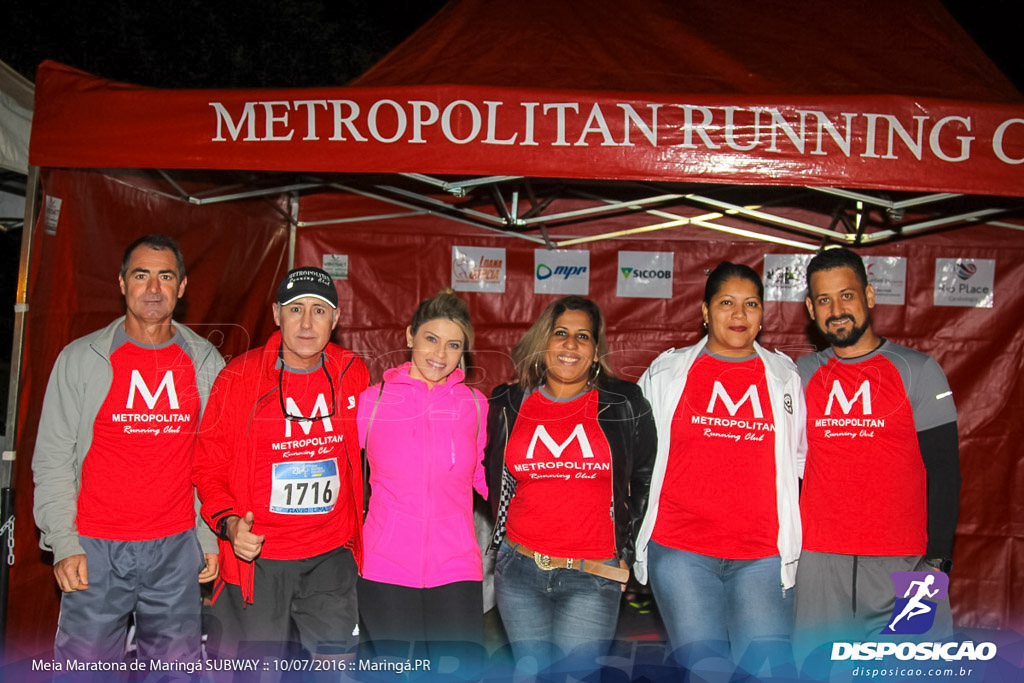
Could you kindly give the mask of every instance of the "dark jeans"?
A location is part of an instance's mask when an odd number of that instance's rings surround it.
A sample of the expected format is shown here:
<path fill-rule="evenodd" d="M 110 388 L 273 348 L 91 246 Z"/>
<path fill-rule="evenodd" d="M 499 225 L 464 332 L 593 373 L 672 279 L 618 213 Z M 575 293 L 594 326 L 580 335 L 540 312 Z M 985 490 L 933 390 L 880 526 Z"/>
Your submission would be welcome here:
<path fill-rule="evenodd" d="M 532 559 L 517 552 L 506 541 L 499 548 L 495 569 L 495 590 L 498 607 L 518 665 L 528 658 L 535 659 L 538 672 L 554 667 L 579 672 L 598 668 L 597 659 L 606 653 L 616 631 L 622 584 L 575 569 L 542 570 Z"/>

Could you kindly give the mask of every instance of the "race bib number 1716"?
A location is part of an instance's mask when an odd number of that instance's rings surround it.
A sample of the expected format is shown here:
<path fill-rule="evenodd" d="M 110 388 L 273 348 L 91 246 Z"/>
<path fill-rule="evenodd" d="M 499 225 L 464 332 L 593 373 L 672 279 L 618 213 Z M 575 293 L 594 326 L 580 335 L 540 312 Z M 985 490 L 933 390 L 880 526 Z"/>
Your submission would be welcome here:
<path fill-rule="evenodd" d="M 299 463 L 278 463 L 273 465 L 270 511 L 283 514 L 322 514 L 332 511 L 337 498 L 340 482 L 338 471 L 337 459 Z"/>

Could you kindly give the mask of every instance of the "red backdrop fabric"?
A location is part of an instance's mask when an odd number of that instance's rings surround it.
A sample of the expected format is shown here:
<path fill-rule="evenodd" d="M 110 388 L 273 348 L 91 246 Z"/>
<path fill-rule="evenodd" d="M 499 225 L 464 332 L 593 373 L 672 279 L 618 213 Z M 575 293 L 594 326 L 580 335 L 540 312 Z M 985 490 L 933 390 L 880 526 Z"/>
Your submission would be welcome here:
<path fill-rule="evenodd" d="M 45 384 L 57 353 L 69 341 L 104 325 L 123 311 L 116 279 L 123 247 L 142 233 L 162 230 L 179 238 L 186 256 L 189 281 L 182 321 L 209 336 L 228 357 L 263 342 L 273 328 L 269 305 L 287 263 L 287 196 L 197 207 L 159 193 L 138 172 L 45 171 L 45 200 L 62 200 L 55 234 L 47 234 L 45 210 L 35 228 L 23 383 L 19 402 L 18 459 L 16 463 L 18 561 L 13 568 L 8 632 L 10 656 L 42 653 L 51 647 L 58 606 L 56 587 L 31 520 L 31 456 Z M 1024 483 L 1024 424 L 1017 418 L 1024 408 L 1024 336 L 1019 321 L 1024 312 L 1024 246 L 1014 232 L 989 226 L 924 236 L 860 253 L 907 258 L 906 305 L 879 305 L 874 311 L 874 325 L 885 337 L 936 356 L 949 378 L 959 411 L 963 489 L 951 592 L 958 625 L 1024 630 L 1024 549 L 1020 543 L 1024 506 L 1018 493 Z M 470 381 L 486 392 L 512 376 L 507 352 L 554 296 L 534 293 L 534 244 L 423 216 L 334 227 L 298 228 L 295 264 L 321 266 L 325 254 L 349 256 L 348 279 L 338 280 L 341 320 L 334 339 L 364 355 L 375 378 L 385 369 L 406 360 L 404 330 L 418 301 L 451 284 L 452 246 L 504 247 L 507 275 L 505 293 L 465 292 L 478 338 Z M 785 248 L 748 240 L 709 241 L 697 233 L 659 233 L 655 236 L 590 244 L 590 295 L 606 312 L 613 369 L 633 380 L 662 349 L 693 344 L 700 336 L 700 307 L 706 271 L 723 259 L 746 263 L 763 273 L 765 254 L 789 253 Z M 932 298 L 935 258 L 996 259 L 993 308 L 935 307 Z M 671 299 L 640 299 L 616 297 L 615 279 L 618 251 L 672 251 L 674 284 Z M 811 333 L 803 302 L 767 302 L 761 343 L 797 357 L 823 343 Z M 299 199 L 299 220 L 360 214 L 366 200 L 341 194 Z"/>

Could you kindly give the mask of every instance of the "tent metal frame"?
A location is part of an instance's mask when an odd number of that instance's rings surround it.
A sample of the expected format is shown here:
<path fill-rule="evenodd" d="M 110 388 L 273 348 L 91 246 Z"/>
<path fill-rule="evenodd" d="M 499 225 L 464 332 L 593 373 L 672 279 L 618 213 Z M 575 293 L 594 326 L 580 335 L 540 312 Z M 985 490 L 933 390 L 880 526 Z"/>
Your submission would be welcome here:
<path fill-rule="evenodd" d="M 716 198 L 708 192 L 663 192 L 651 185 L 647 196 L 620 201 L 591 191 L 571 193 L 577 198 L 592 200 L 593 206 L 545 214 L 550 202 L 538 201 L 531 179 L 520 176 L 491 176 L 454 180 L 416 173 L 404 173 L 397 176 L 425 189 L 402 187 L 394 183 L 376 182 L 364 187 L 355 183 L 312 178 L 252 190 L 238 183 L 197 193 L 187 192 L 167 170 L 156 171 L 173 190 L 159 194 L 200 205 L 290 193 L 298 197 L 308 191 L 331 190 L 356 194 L 405 210 L 358 217 L 341 217 L 310 222 L 295 221 L 297 228 L 431 215 L 492 232 L 541 244 L 553 250 L 605 239 L 620 239 L 666 229 L 689 226 L 811 251 L 829 243 L 853 246 L 870 246 L 948 228 L 982 223 L 1014 230 L 1024 230 L 1024 223 L 993 219 L 1019 216 L 1024 208 L 1024 199 L 991 198 L 995 206 L 958 209 L 945 213 L 941 205 L 967 196 L 954 193 L 927 193 L 894 200 L 882 194 L 838 188 L 803 186 L 800 190 L 837 200 L 840 206 L 818 224 L 793 218 L 757 204 L 743 204 Z M 598 235 L 573 235 L 555 239 L 549 234 L 553 226 L 566 225 L 623 213 L 649 216 L 660 220 Z M 489 212 L 464 204 L 478 191 L 490 193 Z M 665 205 L 681 205 L 714 211 L 691 216 L 665 210 Z M 885 214 L 890 227 L 868 229 L 868 216 L 873 210 Z M 759 226 L 778 229 L 804 239 L 789 239 L 758 230 Z M 527 190 L 514 189 L 507 200 L 501 189 L 512 182 L 522 182 Z M 919 212 L 912 218 L 906 218 L 911 211 Z M 541 236 L 529 233 L 540 229 Z M 637 188 L 641 183 L 626 183 Z"/>
<path fill-rule="evenodd" d="M 511 238 L 522 239 L 554 250 L 610 239 L 625 239 L 686 226 L 808 251 L 827 245 L 870 246 L 939 230 L 982 223 L 1006 229 L 1024 231 L 1024 198 L 989 198 L 995 206 L 973 206 L 941 214 L 942 204 L 967 197 L 956 193 L 927 193 L 896 199 L 862 190 L 806 186 L 793 189 L 839 200 L 830 215 L 822 214 L 823 226 L 772 211 L 768 204 L 738 203 L 713 197 L 711 189 L 739 186 L 699 184 L 703 191 L 664 192 L 672 185 L 633 182 L 612 184 L 607 187 L 642 189 L 646 195 L 624 200 L 574 186 L 570 180 L 546 179 L 542 182 L 562 182 L 562 194 L 540 199 L 534 186 L 542 180 L 508 175 L 447 179 L 416 172 L 393 175 L 425 189 L 411 189 L 392 182 L 369 181 L 364 188 L 355 177 L 347 182 L 305 175 L 280 176 L 286 180 L 255 189 L 246 183 L 234 182 L 192 193 L 168 170 L 152 169 L 154 176 L 168 188 L 150 187 L 148 191 L 197 206 L 288 194 L 290 208 L 278 211 L 289 224 L 288 265 L 292 268 L 297 231 L 303 228 L 408 218 L 429 215 Z M 0 467 L 0 487 L 11 483 L 23 347 L 32 229 L 23 236 L 17 295 L 11 377 L 4 452 Z M 304 222 L 298 219 L 302 193 L 325 190 L 349 193 L 370 198 L 397 209 L 365 216 L 350 216 Z M 637 216 L 637 226 L 590 235 L 552 234 L 554 229 L 623 214 Z M 39 207 L 39 169 L 31 166 L 28 180 L 25 225 L 34 226 Z M 546 213 L 553 201 L 565 197 L 592 202 L 589 207 Z M 870 211 L 882 211 L 890 227 L 868 230 Z M 488 194 L 489 211 L 464 205 L 479 192 Z M 511 183 L 522 183 L 522 189 L 513 189 L 507 201 L 502 188 Z M 704 212 L 686 216 L 671 207 L 684 207 Z M 908 210 L 933 212 L 907 220 Z M 760 186 L 741 186 L 756 193 Z"/>

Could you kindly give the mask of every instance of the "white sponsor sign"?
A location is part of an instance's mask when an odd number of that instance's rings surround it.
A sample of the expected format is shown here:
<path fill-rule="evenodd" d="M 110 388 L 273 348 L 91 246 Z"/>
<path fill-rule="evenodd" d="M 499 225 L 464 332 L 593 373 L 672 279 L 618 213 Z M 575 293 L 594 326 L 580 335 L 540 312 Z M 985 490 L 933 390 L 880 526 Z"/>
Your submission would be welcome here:
<path fill-rule="evenodd" d="M 618 297 L 639 298 L 671 298 L 673 289 L 673 252 L 619 251 L 618 256 L 617 285 L 616 292 Z"/>
<path fill-rule="evenodd" d="M 62 198 L 47 195 L 45 199 L 44 232 L 50 235 L 55 235 L 57 230 L 62 203 Z"/>
<path fill-rule="evenodd" d="M 475 291 L 503 293 L 505 291 L 506 263 L 505 248 L 498 248 L 452 246 L 452 288 L 457 291 Z"/>
<path fill-rule="evenodd" d="M 349 266 L 349 257 L 345 254 L 324 254 L 322 261 L 322 269 L 329 274 L 332 279 L 339 280 L 345 280 L 348 278 Z"/>
<path fill-rule="evenodd" d="M 587 296 L 589 291 L 590 268 L 589 270 L 590 252 L 585 250 L 557 250 L 535 249 L 534 292 L 540 294 L 571 294 Z"/>
<path fill-rule="evenodd" d="M 869 284 L 873 286 L 877 304 L 905 305 L 907 259 L 903 257 L 875 256 L 864 256 L 863 259 L 867 273 Z"/>
<path fill-rule="evenodd" d="M 806 267 L 812 257 L 810 254 L 766 254 L 764 258 L 764 272 L 763 277 L 766 301 L 781 301 L 800 302 L 804 301 L 807 294 Z"/>
<path fill-rule="evenodd" d="M 995 259 L 939 258 L 936 261 L 933 297 L 935 306 L 953 306 L 987 308 L 992 308 L 994 301 L 994 281 Z"/>

